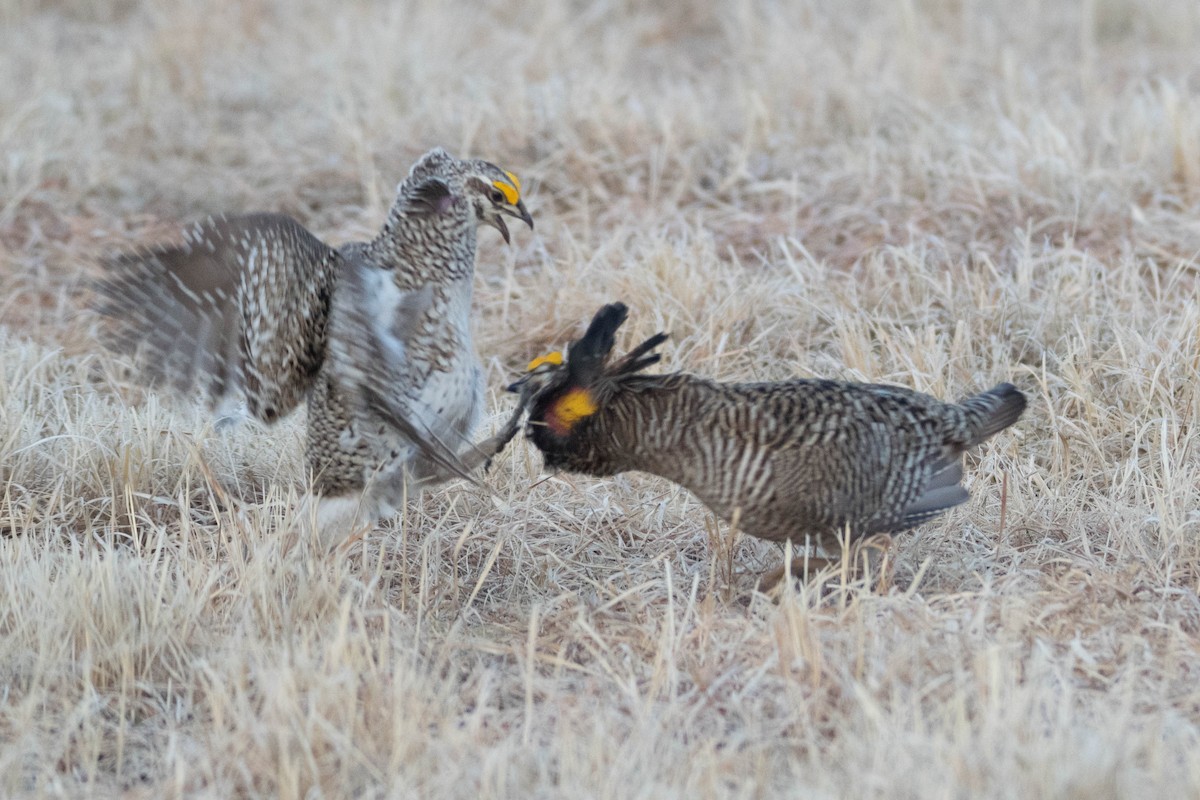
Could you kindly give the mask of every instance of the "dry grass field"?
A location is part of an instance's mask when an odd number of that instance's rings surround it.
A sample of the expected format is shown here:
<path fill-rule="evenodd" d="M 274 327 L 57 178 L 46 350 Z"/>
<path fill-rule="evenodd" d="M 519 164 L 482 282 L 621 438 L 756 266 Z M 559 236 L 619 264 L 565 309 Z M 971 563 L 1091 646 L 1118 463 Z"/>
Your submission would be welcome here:
<path fill-rule="evenodd" d="M 0 797 L 1186 798 L 1200 795 L 1200 5 L 1193 0 L 732 2 L 605 0 L 451 3 L 171 0 L 0 0 Z M 495 161 L 521 175 L 537 231 L 514 230 L 513 247 L 482 231 L 475 296 L 478 342 L 490 382 L 488 434 L 513 407 L 502 388 L 530 358 L 575 336 L 599 304 L 620 298 L 633 309 L 621 346 L 664 328 L 672 333 L 663 365 L 732 380 L 816 376 L 892 382 L 953 398 L 1011 379 L 1031 398 L 1025 418 L 967 459 L 971 502 L 891 545 L 891 584 L 876 589 L 835 577 L 768 597 L 753 591 L 754 575 L 782 563 L 777 548 L 731 534 L 684 491 L 640 474 L 606 480 L 542 474 L 539 457 L 519 438 L 486 476 L 496 497 L 458 482 L 428 493 L 354 544 L 328 556 L 292 535 L 302 483 L 302 413 L 276 426 L 217 430 L 201 408 L 139 389 L 119 358 L 97 351 L 94 323 L 79 314 L 78 282 L 106 252 L 171 236 L 178 224 L 216 211 L 285 210 L 335 244 L 373 234 L 411 160 L 433 145 Z"/>

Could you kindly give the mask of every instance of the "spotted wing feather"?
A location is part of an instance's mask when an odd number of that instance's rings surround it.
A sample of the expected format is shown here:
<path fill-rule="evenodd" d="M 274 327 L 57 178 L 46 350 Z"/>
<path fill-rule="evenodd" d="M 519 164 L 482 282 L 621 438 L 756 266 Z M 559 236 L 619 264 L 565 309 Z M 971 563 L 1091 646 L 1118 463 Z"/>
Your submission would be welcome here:
<path fill-rule="evenodd" d="M 107 320 L 105 335 L 110 348 L 136 355 L 143 380 L 152 385 L 165 385 L 184 393 L 199 392 L 215 405 L 230 398 L 243 397 L 251 415 L 269 423 L 293 409 L 311 385 L 324 357 L 327 317 L 342 256 L 290 217 L 278 213 L 209 218 L 186 229 L 182 243 L 118 256 L 106 262 L 106 275 L 95 283 L 93 309 Z"/>

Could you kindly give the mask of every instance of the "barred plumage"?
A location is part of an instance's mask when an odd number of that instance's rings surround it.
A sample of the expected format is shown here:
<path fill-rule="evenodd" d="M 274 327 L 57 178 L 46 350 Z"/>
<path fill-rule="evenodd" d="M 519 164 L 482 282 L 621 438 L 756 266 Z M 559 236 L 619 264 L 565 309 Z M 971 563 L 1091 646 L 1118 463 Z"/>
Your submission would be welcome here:
<path fill-rule="evenodd" d="M 610 365 L 615 332 L 627 315 L 623 303 L 602 307 L 584 336 L 570 346 L 565 363 L 561 358 L 538 359 L 524 378 L 509 388 L 521 392 L 529 413 L 527 436 L 542 453 L 546 467 L 603 476 L 631 470 L 650 472 L 685 486 L 726 522 L 737 516 L 742 531 L 766 540 L 831 545 L 844 529 L 855 538 L 910 529 L 967 500 L 960 455 L 1016 421 L 1026 406 L 1024 395 L 1007 383 L 953 405 L 898 386 L 801 379 L 771 383 L 721 383 L 684 373 L 645 375 L 639 372 L 659 359 L 652 351 L 667 338 L 661 333 Z"/>
<path fill-rule="evenodd" d="M 505 214 L 533 225 L 520 197 L 517 177 L 485 161 L 455 159 L 439 147 L 423 156 L 397 188 L 396 200 L 380 233 L 371 241 L 330 248 L 290 217 L 273 213 L 213 218 L 186 229 L 183 244 L 113 258 L 106 278 L 98 282 L 95 309 L 108 320 L 108 344 L 121 351 L 136 351 L 145 381 L 183 391 L 198 390 L 216 406 L 242 399 L 250 416 L 270 424 L 308 398 L 307 457 L 321 501 L 317 524 L 325 530 L 389 512 L 413 488 L 468 473 L 498 450 L 508 438 L 497 436 L 476 447 L 467 439 L 482 409 L 482 372 L 472 343 L 469 320 L 478 225 L 489 224 L 509 240 Z"/>

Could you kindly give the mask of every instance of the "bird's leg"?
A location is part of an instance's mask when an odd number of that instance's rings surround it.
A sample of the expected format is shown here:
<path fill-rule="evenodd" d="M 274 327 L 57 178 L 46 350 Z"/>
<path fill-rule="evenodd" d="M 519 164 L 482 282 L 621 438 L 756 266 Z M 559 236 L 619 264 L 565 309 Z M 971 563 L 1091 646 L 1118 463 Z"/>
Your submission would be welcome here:
<path fill-rule="evenodd" d="M 807 554 L 792 559 L 790 563 L 764 573 L 759 582 L 760 591 L 767 593 L 781 583 L 789 573 L 795 579 L 807 581 L 817 576 L 820 572 L 837 567 L 840 563 L 840 559 Z"/>
<path fill-rule="evenodd" d="M 320 549 L 328 551 L 338 544 L 358 538 L 373 525 L 379 515 L 369 507 L 363 496 L 357 493 L 333 496 L 323 496 L 315 494 L 306 494 L 297 509 L 296 516 L 297 527 L 302 539 L 315 541 Z"/>
<path fill-rule="evenodd" d="M 872 581 L 874 590 L 884 595 L 892 587 L 892 561 L 890 557 L 890 547 L 892 543 L 892 536 L 888 534 L 876 534 L 859 541 L 854 545 L 855 563 L 858 574 Z"/>
<path fill-rule="evenodd" d="M 468 448 L 461 456 L 463 463 L 468 465 L 468 469 L 473 469 L 482 463 L 485 472 L 492 467 L 492 459 L 500 454 L 521 429 L 521 418 L 526 410 L 522 401 L 517 405 L 509 419 L 494 437 L 482 440 L 479 444 Z"/>
<path fill-rule="evenodd" d="M 486 470 L 491 466 L 492 459 L 500 453 L 515 436 L 520 429 L 520 423 L 525 411 L 525 404 L 520 402 L 501 430 L 495 435 L 476 444 L 469 444 L 450 459 L 441 459 L 447 463 L 436 462 L 433 471 L 422 474 L 420 478 L 421 482 L 440 482 L 470 474 L 481 466 Z"/>
<path fill-rule="evenodd" d="M 891 573 L 888 552 L 892 538 L 884 533 L 851 542 L 844 550 L 844 555 L 839 557 L 827 557 L 808 554 L 792 559 L 789 564 L 764 573 L 759 583 L 760 591 L 767 592 L 779 584 L 789 572 L 795 578 L 810 580 L 822 571 L 845 566 L 848 580 L 856 580 L 860 578 L 870 578 L 881 593 L 890 588 Z"/>

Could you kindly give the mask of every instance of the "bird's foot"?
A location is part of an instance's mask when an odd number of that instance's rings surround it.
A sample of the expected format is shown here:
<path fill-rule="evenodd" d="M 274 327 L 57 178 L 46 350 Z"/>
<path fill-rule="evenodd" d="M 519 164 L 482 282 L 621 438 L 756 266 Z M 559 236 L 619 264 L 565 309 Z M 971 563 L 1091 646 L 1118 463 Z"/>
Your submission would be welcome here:
<path fill-rule="evenodd" d="M 485 473 L 491 468 L 493 459 L 501 453 L 521 429 L 521 422 L 526 409 L 523 402 L 519 402 L 515 410 L 499 433 L 479 444 L 476 448 L 484 454 L 483 469 Z"/>
<path fill-rule="evenodd" d="M 889 553 L 891 537 L 887 535 L 877 535 L 851 544 L 839 557 L 814 556 L 810 555 L 793 558 L 790 563 L 763 574 L 758 583 L 759 592 L 769 593 L 784 582 L 787 575 L 810 584 L 826 576 L 840 580 L 843 585 L 860 580 L 866 580 L 870 589 L 884 594 L 891 588 L 892 564 Z"/>
<path fill-rule="evenodd" d="M 355 540 L 372 526 L 377 516 L 366 507 L 367 503 L 359 493 L 331 497 L 312 495 L 305 496 L 297 510 L 297 526 L 302 537 L 307 540 L 314 541 L 320 549 L 327 552 L 344 543 Z"/>

